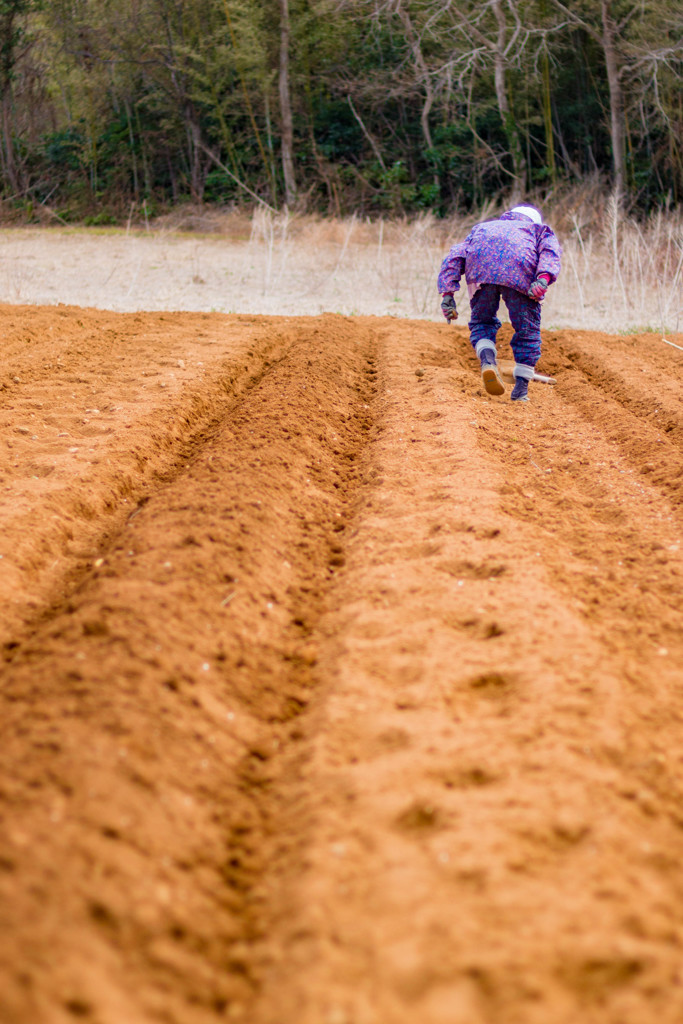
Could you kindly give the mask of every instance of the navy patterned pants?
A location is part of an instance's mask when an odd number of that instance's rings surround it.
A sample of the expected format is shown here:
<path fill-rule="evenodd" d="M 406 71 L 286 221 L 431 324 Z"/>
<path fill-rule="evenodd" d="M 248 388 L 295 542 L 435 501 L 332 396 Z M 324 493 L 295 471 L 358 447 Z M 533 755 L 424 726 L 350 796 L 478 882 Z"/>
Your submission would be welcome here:
<path fill-rule="evenodd" d="M 501 321 L 496 317 L 501 296 L 506 305 L 514 331 L 511 344 L 516 363 L 523 364 L 534 367 L 540 358 L 541 350 L 541 304 L 513 288 L 492 284 L 482 284 L 471 300 L 470 339 L 474 348 L 481 339 L 489 339 L 495 342 L 497 333 L 501 326 Z"/>

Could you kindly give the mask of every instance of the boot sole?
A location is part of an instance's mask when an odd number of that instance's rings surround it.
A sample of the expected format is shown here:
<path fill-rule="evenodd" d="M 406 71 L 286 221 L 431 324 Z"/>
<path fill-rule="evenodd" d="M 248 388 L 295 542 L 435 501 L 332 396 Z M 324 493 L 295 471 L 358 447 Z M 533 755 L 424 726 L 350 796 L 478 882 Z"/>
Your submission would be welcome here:
<path fill-rule="evenodd" d="M 498 367 L 489 365 L 482 369 L 482 378 L 486 392 L 491 395 L 500 396 L 505 393 L 505 387 L 499 373 Z"/>

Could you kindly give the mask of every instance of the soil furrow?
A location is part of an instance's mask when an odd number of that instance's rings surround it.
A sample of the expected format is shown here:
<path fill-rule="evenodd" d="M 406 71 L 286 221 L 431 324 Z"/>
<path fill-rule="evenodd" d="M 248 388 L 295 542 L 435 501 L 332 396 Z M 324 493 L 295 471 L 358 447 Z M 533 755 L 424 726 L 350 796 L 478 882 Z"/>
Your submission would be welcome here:
<path fill-rule="evenodd" d="M 583 332 L 558 332 L 547 337 L 545 359 L 552 372 L 571 370 L 583 376 L 597 392 L 605 394 L 637 417 L 639 421 L 679 447 L 683 447 L 683 427 L 681 423 L 682 402 L 680 391 L 680 374 L 683 367 L 683 354 L 664 343 L 658 336 L 646 335 L 629 338 L 611 338 L 606 342 L 601 336 Z"/>
<path fill-rule="evenodd" d="M 322 625 L 317 674 L 327 698 L 313 710 L 305 787 L 310 834 L 305 865 L 271 944 L 289 955 L 272 963 L 256 1020 L 394 1024 L 421 1019 L 434 1024 L 637 1022 L 656 1016 L 673 1023 L 683 1011 L 678 965 L 682 934 L 676 909 L 682 894 L 675 866 L 683 849 L 681 826 L 680 640 L 663 624 L 670 650 L 628 642 L 637 609 L 610 596 L 600 616 L 593 615 L 556 571 L 562 559 L 573 560 L 572 501 L 581 492 L 610 484 L 591 462 L 565 505 L 569 533 L 559 530 L 559 496 L 550 522 L 545 467 L 560 462 L 573 429 L 571 455 L 588 442 L 618 461 L 614 446 L 561 405 L 558 392 L 536 388 L 531 408 L 512 407 L 484 396 L 467 354 L 435 330 L 399 324 L 382 330 L 378 364 L 384 394 L 378 410 L 378 437 L 366 457 L 366 496 Z M 608 538 L 599 517 L 583 509 L 583 543 L 599 564 Z M 638 543 L 635 497 L 620 550 Z M 645 631 L 663 610 L 666 579 L 659 580 Z M 617 500 L 628 504 L 629 492 L 616 465 Z M 622 580 L 639 589 L 644 578 L 628 567 Z M 648 527 L 675 531 L 654 512 Z"/>
<path fill-rule="evenodd" d="M 0 640 L 10 652 L 39 619 L 60 603 L 99 557 L 101 549 L 143 500 L 181 469 L 234 402 L 255 383 L 292 342 L 294 335 L 267 325 L 255 330 L 251 321 L 229 327 L 218 317 L 192 317 L 173 327 L 178 338 L 171 340 L 164 318 L 127 317 L 118 328 L 133 320 L 131 335 L 119 334 L 120 345 L 112 343 L 106 326 L 113 318 L 93 311 L 60 311 L 61 323 L 82 325 L 85 316 L 91 331 L 80 343 L 85 351 L 77 383 L 68 378 L 69 360 L 62 361 L 60 340 L 41 342 L 35 326 L 26 343 L 40 350 L 39 362 L 49 359 L 43 384 L 25 365 L 14 365 L 22 375 L 3 411 L 7 449 L 0 465 L 6 500 L 0 500 L 0 570 L 5 603 L 0 630 Z M 71 400 L 58 410 L 45 397 L 57 387 L 67 390 Z M 168 379 L 151 394 L 145 394 L 147 377 L 162 374 Z M 187 339 L 188 325 L 202 326 L 200 347 Z M 179 351 L 183 367 L 170 375 L 162 368 L 173 365 Z M 34 315 L 39 323 L 46 318 L 42 310 Z"/>
<path fill-rule="evenodd" d="M 258 980 L 247 945 L 259 930 L 260 880 L 269 871 L 258 841 L 269 820 L 264 810 L 271 784 L 271 758 L 284 735 L 297 747 L 296 717 L 309 701 L 311 667 L 316 657 L 310 634 L 340 559 L 339 544 L 360 451 L 368 431 L 372 382 L 364 371 L 374 343 L 369 329 L 356 331 L 337 319 L 332 333 L 323 327 L 301 330 L 289 354 L 229 411 L 212 439 L 177 478 L 149 498 L 62 610 L 34 633 L 6 669 L 2 686 L 1 803 L 3 819 L 0 859 L 2 962 L 16 965 L 3 979 L 0 1016 L 14 1022 L 63 1021 L 86 1017 L 109 1024 L 160 1019 L 206 1021 L 237 1015 L 248 1005 Z"/>
<path fill-rule="evenodd" d="M 557 388 L 534 385 L 528 407 L 486 396 L 463 327 L 371 318 L 254 319 L 108 318 L 126 359 L 95 332 L 99 315 L 89 310 L 70 346 L 70 379 L 81 344 L 87 368 L 62 410 L 65 375 L 50 383 L 44 339 L 33 332 L 19 394 L 4 392 L 6 426 L 25 426 L 36 402 L 76 424 L 94 392 L 117 395 L 97 457 L 108 451 L 112 466 L 64 465 L 59 493 L 74 501 L 87 481 L 96 487 L 93 522 L 73 513 L 71 563 L 87 569 L 6 665 L 0 692 L 0 1020 L 18 1024 L 207 1023 L 224 1019 L 260 1024 L 608 1024 L 678 1023 L 683 1013 L 680 858 L 683 854 L 683 675 L 680 404 L 669 361 L 654 340 L 550 333 L 542 366 L 557 375 Z M 32 431 L 15 435 L 5 469 L 21 470 L 38 443 L 48 452 L 58 439 Z M 45 594 L 39 550 L 34 567 L 26 559 L 12 594 L 27 602 Z M 103 481 L 136 474 L 137 500 L 107 509 Z M 55 495 L 35 480 L 36 537 L 46 526 Z M 5 475 L 8 502 L 29 503 L 29 477 Z M 176 422 L 186 401 L 193 422 Z M 97 385 L 98 359 L 109 375 Z M 21 360 L 20 332 L 11 353 Z"/>
<path fill-rule="evenodd" d="M 503 488 L 502 505 L 506 512 L 535 527 L 545 568 L 551 568 L 555 581 L 588 619 L 609 623 L 604 642 L 620 647 L 630 640 L 634 659 L 665 647 L 672 647 L 671 656 L 675 664 L 680 636 L 679 600 L 683 569 L 680 508 L 661 496 L 661 481 L 637 471 L 619 439 L 615 441 L 612 421 L 602 426 L 580 406 L 575 406 L 575 395 L 560 389 L 552 398 L 552 414 L 532 412 L 512 433 L 506 416 L 489 421 L 479 441 L 489 452 L 504 452 L 506 461 L 519 471 Z"/>
<path fill-rule="evenodd" d="M 680 393 L 680 373 L 672 363 L 683 364 L 676 354 L 667 358 L 651 340 L 641 338 L 636 341 L 618 340 L 608 346 L 595 344 L 593 337 L 579 334 L 567 339 L 561 334 L 548 345 L 551 372 L 563 372 L 560 393 L 577 406 L 583 416 L 619 446 L 641 474 L 662 489 L 669 500 L 679 507 L 683 502 L 683 404 Z M 634 351 L 634 346 L 639 346 L 640 363 Z"/>

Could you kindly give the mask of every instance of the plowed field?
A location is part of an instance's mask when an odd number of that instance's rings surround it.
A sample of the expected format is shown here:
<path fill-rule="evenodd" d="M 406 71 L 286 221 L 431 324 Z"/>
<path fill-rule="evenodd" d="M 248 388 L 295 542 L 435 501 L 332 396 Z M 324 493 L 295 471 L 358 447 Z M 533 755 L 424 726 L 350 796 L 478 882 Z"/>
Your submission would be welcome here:
<path fill-rule="evenodd" d="M 3 1024 L 203 1024 L 230 1019 L 252 1024 L 675 1024 L 683 1020 L 683 413 L 681 397 L 683 354 L 655 336 L 620 337 L 563 331 L 546 333 L 541 370 L 557 377 L 557 387 L 533 384 L 528 406 L 485 395 L 464 327 L 384 318 L 287 318 L 170 313 L 138 314 L 0 306 L 4 359 L 0 380 L 0 644 L 0 1019 Z"/>

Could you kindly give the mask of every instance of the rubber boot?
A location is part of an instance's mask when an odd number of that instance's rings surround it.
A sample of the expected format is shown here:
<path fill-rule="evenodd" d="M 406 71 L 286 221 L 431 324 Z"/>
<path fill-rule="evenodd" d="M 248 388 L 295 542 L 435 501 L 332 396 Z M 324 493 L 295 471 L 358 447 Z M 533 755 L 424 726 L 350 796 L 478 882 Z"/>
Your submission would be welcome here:
<path fill-rule="evenodd" d="M 505 387 L 498 368 L 496 360 L 496 347 L 494 342 L 488 339 L 483 339 L 477 343 L 475 351 L 480 360 L 482 373 L 482 379 L 486 392 L 491 395 L 498 396 L 505 394 Z"/>
<path fill-rule="evenodd" d="M 529 402 L 528 389 L 529 381 L 533 378 L 534 372 L 534 368 L 523 364 L 515 364 L 513 372 L 515 379 L 515 384 L 511 396 L 511 401 Z"/>
<path fill-rule="evenodd" d="M 522 401 L 527 402 L 529 401 L 528 390 L 528 380 L 524 378 L 516 378 L 515 384 L 510 397 L 512 401 Z"/>

